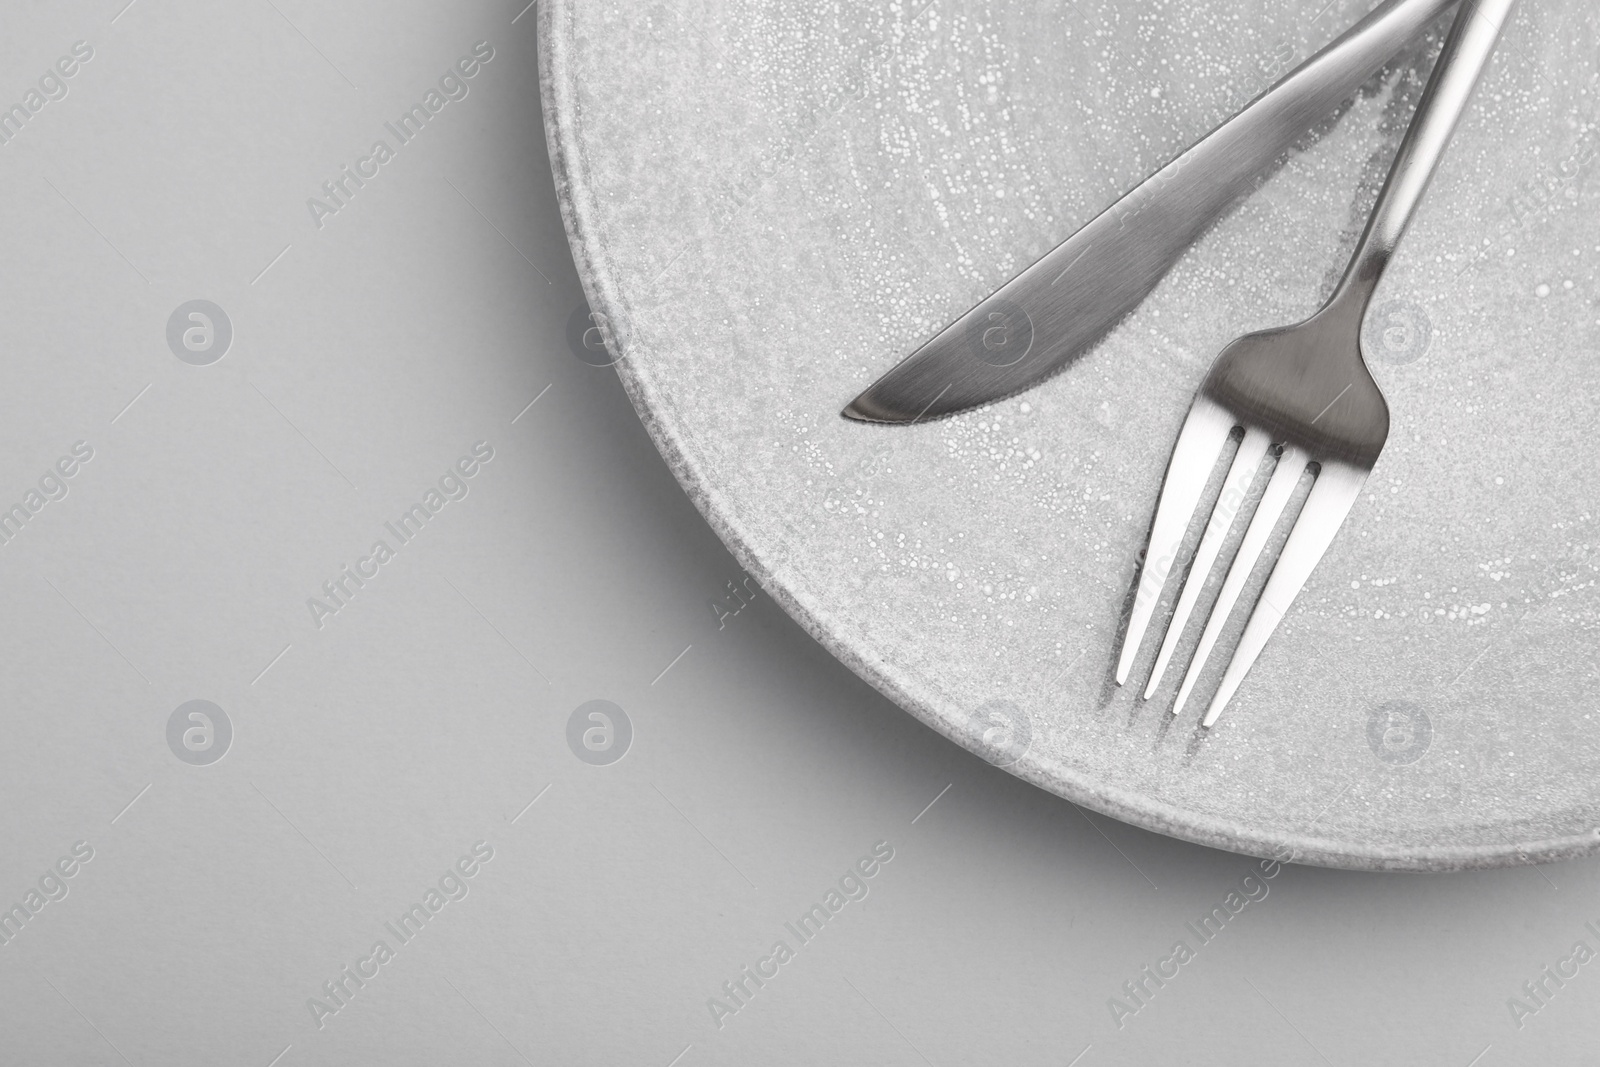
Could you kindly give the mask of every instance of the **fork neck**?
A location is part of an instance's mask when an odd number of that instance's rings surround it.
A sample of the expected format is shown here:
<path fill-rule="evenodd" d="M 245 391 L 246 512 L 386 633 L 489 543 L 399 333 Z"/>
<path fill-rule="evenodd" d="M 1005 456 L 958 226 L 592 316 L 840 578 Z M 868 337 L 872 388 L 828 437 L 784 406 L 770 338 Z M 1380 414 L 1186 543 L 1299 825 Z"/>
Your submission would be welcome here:
<path fill-rule="evenodd" d="M 1423 195 L 1459 119 L 1517 0 L 1463 0 L 1348 268 L 1322 313 L 1338 317 L 1352 313 L 1359 323 Z"/>

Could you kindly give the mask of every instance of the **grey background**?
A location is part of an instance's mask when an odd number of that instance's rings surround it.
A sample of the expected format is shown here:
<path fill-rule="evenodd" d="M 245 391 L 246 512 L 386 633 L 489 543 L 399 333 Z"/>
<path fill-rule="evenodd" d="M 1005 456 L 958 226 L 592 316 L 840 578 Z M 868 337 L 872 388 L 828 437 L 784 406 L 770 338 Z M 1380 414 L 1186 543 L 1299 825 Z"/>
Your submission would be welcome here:
<path fill-rule="evenodd" d="M 1161 838 L 1079 810 L 992 767 L 917 724 L 832 660 L 763 596 L 717 625 L 741 574 L 668 474 L 609 369 L 588 366 L 567 347 L 567 320 L 581 300 L 554 200 L 539 114 L 533 13 L 516 5 L 320 5 L 282 0 L 221 4 L 11 4 L 0 49 L 0 98 L 17 101 L 78 40 L 95 54 L 0 152 L 3 370 L 0 495 L 9 506 L 82 440 L 94 454 L 0 551 L 3 613 L 0 904 L 19 903 L 79 840 L 94 853 L 0 950 L 0 1062 L 21 1064 L 672 1063 L 1575 1063 L 1595 1043 L 1596 965 L 1584 966 L 1517 1028 L 1506 1002 L 1600 924 L 1594 861 L 1449 876 L 1388 876 L 1287 867 L 1207 945 L 1187 932 L 1256 862 Z M 495 50 L 469 89 L 319 231 L 304 203 L 479 40 Z M 320 630 L 305 604 L 481 440 L 495 457 Z M 168 315 L 192 299 L 213 300 L 232 320 L 231 349 L 209 367 L 181 362 L 166 345 Z M 631 751 L 606 767 L 580 761 L 566 741 L 572 711 L 596 698 L 615 702 L 632 720 Z M 219 705 L 234 731 L 224 758 L 196 767 L 168 748 L 168 717 L 191 699 Z M 785 930 L 880 841 L 895 855 L 808 945 Z M 481 840 L 495 851 L 413 941 L 402 946 L 385 930 Z M 1106 1002 L 1182 938 L 1197 956 L 1118 1029 Z M 320 1029 L 306 1003 L 382 937 L 395 955 Z M 782 938 L 797 954 L 719 1029 L 706 1003 Z"/>

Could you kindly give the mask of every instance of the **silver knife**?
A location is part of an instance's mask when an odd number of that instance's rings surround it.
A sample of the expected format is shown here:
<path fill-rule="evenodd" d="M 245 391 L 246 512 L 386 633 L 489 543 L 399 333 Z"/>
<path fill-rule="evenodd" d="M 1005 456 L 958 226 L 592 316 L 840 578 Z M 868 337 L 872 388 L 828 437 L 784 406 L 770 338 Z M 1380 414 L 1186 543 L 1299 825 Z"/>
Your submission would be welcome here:
<path fill-rule="evenodd" d="M 1094 346 L 1151 291 L 1179 257 L 1267 171 L 1312 126 L 1350 96 L 1409 41 L 1457 0 L 1385 0 L 1364 18 L 981 303 L 961 316 L 878 380 L 844 409 L 843 416 L 867 422 L 904 423 L 943 416 L 1018 394 L 1060 370 Z"/>

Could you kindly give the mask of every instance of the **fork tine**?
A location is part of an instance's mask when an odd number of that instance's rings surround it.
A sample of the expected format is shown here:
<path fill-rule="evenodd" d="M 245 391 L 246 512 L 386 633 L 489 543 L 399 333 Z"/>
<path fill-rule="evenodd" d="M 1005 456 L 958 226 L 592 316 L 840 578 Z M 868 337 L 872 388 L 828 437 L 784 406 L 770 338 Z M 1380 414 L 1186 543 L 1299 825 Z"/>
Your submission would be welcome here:
<path fill-rule="evenodd" d="M 1222 491 L 1194 558 L 1174 612 L 1168 624 L 1160 650 L 1143 696 L 1147 701 L 1157 689 L 1229 530 L 1256 475 L 1270 443 L 1270 437 L 1264 430 L 1249 428 L 1236 453 L 1224 482 Z M 1238 502 L 1229 513 L 1224 511 L 1229 492 L 1237 492 Z"/>
<path fill-rule="evenodd" d="M 1181 711 L 1201 672 L 1238 598 L 1309 461 L 1306 451 L 1296 446 L 1285 446 L 1258 507 L 1253 516 L 1209 617 L 1198 647 L 1186 673 L 1172 711 L 1175 716 Z"/>
<path fill-rule="evenodd" d="M 1230 413 L 1203 395 L 1196 397 L 1176 443 L 1162 487 L 1133 610 L 1124 638 L 1115 678 L 1118 685 L 1124 684 L 1200 497 L 1236 420 Z"/>
<path fill-rule="evenodd" d="M 1362 468 L 1339 462 L 1324 463 L 1224 675 L 1223 679 L 1204 717 L 1203 726 L 1210 727 L 1220 715 L 1332 541 L 1358 497 L 1369 472 Z"/>

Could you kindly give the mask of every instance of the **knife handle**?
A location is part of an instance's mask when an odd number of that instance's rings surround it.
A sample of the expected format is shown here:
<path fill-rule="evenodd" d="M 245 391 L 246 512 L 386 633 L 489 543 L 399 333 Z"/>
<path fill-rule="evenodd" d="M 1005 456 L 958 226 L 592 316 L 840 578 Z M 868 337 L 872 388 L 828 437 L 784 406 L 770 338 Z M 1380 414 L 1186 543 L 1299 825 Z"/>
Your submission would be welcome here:
<path fill-rule="evenodd" d="M 1108 215 L 1123 230 L 1130 214 L 1149 209 L 1139 201 L 1159 201 L 1168 189 L 1173 208 L 1182 208 L 1171 220 L 1196 239 L 1249 185 L 1311 127 L 1350 96 L 1436 17 L 1458 0 L 1386 0 L 1341 35 L 1267 89 L 1229 119 L 1118 200 L 1086 228 L 1103 229 Z M 1181 191 L 1171 188 L 1180 175 L 1184 178 Z"/>

